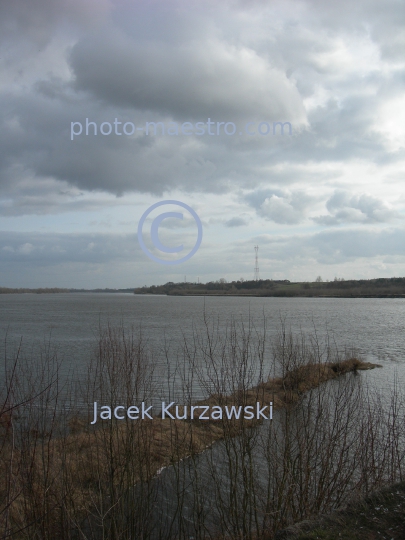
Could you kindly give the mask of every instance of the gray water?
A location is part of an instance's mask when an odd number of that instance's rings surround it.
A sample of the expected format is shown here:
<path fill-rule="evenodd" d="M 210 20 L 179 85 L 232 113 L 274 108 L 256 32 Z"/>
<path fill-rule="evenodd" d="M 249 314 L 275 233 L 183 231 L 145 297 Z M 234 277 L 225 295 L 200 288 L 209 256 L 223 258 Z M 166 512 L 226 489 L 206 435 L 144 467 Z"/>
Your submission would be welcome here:
<path fill-rule="evenodd" d="M 194 326 L 197 330 L 202 328 L 204 313 L 213 320 L 218 316 L 223 329 L 231 317 L 247 324 L 249 319 L 260 327 L 265 317 L 268 338 L 270 342 L 280 328 L 280 319 L 285 318 L 293 331 L 328 333 L 334 338 L 338 347 L 353 346 L 368 360 L 382 364 L 385 369 L 377 372 L 381 382 L 395 370 L 405 381 L 405 299 L 344 298 L 340 299 L 316 298 L 194 297 L 157 296 L 103 293 L 69 293 L 65 294 L 0 294 L 0 353 L 4 355 L 4 342 L 6 335 L 9 350 L 16 346 L 22 338 L 25 349 L 35 348 L 48 341 L 58 349 L 58 355 L 62 362 L 62 370 L 72 370 L 78 376 L 83 374 L 97 342 L 99 324 L 104 325 L 108 322 L 117 326 L 121 321 L 128 327 L 133 325 L 136 330 L 142 329 L 152 347 L 174 346 L 192 335 Z"/>
<path fill-rule="evenodd" d="M 355 347 L 367 360 L 381 364 L 384 368 L 362 373 L 361 377 L 377 383 L 380 388 L 390 387 L 396 375 L 401 385 L 405 382 L 405 299 L 346 299 L 300 298 L 184 297 L 92 293 L 73 293 L 69 294 L 48 294 L 0 295 L 0 327 L 1 345 L 4 353 L 4 339 L 6 335 L 9 349 L 17 345 L 22 337 L 24 347 L 36 351 L 48 340 L 58 349 L 58 354 L 62 361 L 62 370 L 73 372 L 78 379 L 85 371 L 97 343 L 99 326 L 109 322 L 113 325 L 124 324 L 141 330 L 152 346 L 158 349 L 168 344 L 174 347 L 185 338 L 191 339 L 194 327 L 198 332 L 203 328 L 204 314 L 212 321 L 219 317 L 221 330 L 225 331 L 227 321 L 233 318 L 246 324 L 251 321 L 260 329 L 265 318 L 268 341 L 272 340 L 279 330 L 281 319 L 285 318 L 293 331 L 323 335 L 327 332 L 338 348 Z M 170 524 L 176 515 L 177 501 L 173 496 L 179 481 L 183 487 L 184 498 L 181 519 L 187 535 L 193 537 L 193 519 L 196 501 L 194 478 L 196 474 L 203 479 L 200 504 L 209 529 L 214 529 L 217 516 L 215 506 L 217 486 L 209 485 L 212 467 L 224 468 L 220 489 L 221 494 L 229 491 L 226 474 L 226 454 L 222 442 L 218 442 L 193 462 L 184 460 L 179 468 L 167 467 L 151 485 L 155 501 L 149 518 L 157 525 Z M 176 528 L 172 531 L 177 534 L 180 530 Z"/>

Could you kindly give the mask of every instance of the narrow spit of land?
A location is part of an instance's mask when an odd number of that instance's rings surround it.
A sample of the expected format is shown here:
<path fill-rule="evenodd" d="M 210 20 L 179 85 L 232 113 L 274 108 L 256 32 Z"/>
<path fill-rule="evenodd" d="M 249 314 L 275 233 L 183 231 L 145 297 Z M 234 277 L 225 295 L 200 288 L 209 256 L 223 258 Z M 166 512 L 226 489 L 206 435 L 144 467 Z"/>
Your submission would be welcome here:
<path fill-rule="evenodd" d="M 128 488 L 138 483 L 148 482 L 164 468 L 176 463 L 185 458 L 199 454 L 216 441 L 235 436 L 245 430 L 259 424 L 262 420 L 228 419 L 207 421 L 153 418 L 153 420 L 131 421 L 106 420 L 92 427 L 88 418 L 77 416 L 69 420 L 69 432 L 53 436 L 48 433 L 30 432 L 28 440 L 32 440 L 33 452 L 29 462 L 30 470 L 41 471 L 41 466 L 46 463 L 47 478 L 55 496 L 66 488 L 76 516 L 86 516 L 92 509 L 92 501 L 97 501 L 102 490 L 108 488 L 107 479 L 113 486 Z M 378 366 L 349 357 L 341 362 L 303 365 L 286 373 L 283 378 L 273 378 L 254 387 L 238 391 L 230 395 L 214 395 L 193 405 L 229 406 L 267 405 L 271 402 L 276 410 L 297 402 L 303 394 L 325 382 L 350 372 L 371 369 Z M 5 476 L 9 460 L 24 460 L 24 455 L 14 447 L 10 418 L 5 414 L 0 414 L 0 433 L 3 443 L 2 450 L 4 459 L 0 461 L 0 477 Z M 13 478 L 13 487 L 18 496 L 10 507 L 10 515 L 15 523 L 19 523 L 19 508 L 30 500 L 24 489 L 26 482 L 25 469 L 17 466 Z M 43 488 L 41 474 L 32 476 L 32 493 L 40 493 Z M 8 494 L 0 490 L 0 501 Z M 39 444 L 40 451 L 34 451 Z M 40 445 L 41 439 L 47 443 Z"/>
<path fill-rule="evenodd" d="M 139 423 L 116 423 L 116 436 L 117 440 L 123 437 L 126 430 L 131 429 L 144 430 L 142 436 L 148 438 L 148 452 L 153 461 L 148 463 L 149 474 L 152 470 L 156 472 L 167 466 L 187 457 L 200 453 L 213 443 L 222 439 L 226 436 L 236 436 L 244 429 L 260 424 L 262 420 L 229 419 L 217 420 L 183 420 L 154 417 L 153 420 L 144 420 Z M 195 402 L 192 405 L 227 406 L 255 406 L 258 402 L 262 407 L 272 401 L 274 410 L 286 407 L 298 401 L 303 394 L 325 382 L 350 372 L 373 369 L 382 366 L 361 361 L 356 358 L 350 358 L 337 363 L 309 364 L 288 372 L 284 378 L 273 378 L 255 387 L 227 395 L 212 395 L 207 399 Z M 105 425 L 111 422 L 98 423 L 98 429 L 93 429 L 82 419 L 76 418 L 71 421 L 71 433 L 68 437 L 66 448 L 71 448 L 75 455 L 74 461 L 81 463 L 87 471 L 91 470 L 91 464 L 96 454 L 98 460 L 103 460 L 103 446 Z"/>

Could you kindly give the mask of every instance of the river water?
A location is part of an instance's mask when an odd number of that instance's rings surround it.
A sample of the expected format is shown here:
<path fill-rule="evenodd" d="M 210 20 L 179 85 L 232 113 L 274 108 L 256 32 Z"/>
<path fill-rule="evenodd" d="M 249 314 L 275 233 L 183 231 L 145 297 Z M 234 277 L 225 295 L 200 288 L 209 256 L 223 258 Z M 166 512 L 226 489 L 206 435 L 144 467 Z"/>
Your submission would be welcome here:
<path fill-rule="evenodd" d="M 317 298 L 195 297 L 153 296 L 112 293 L 68 293 L 64 294 L 0 294 L 0 330 L 1 346 L 4 351 L 5 336 L 10 350 L 22 339 L 25 350 L 38 348 L 47 341 L 57 348 L 59 356 L 62 360 L 62 369 L 71 370 L 79 376 L 84 373 L 97 341 L 99 323 L 117 325 L 121 322 L 143 332 L 153 348 L 162 347 L 164 343 L 173 345 L 191 337 L 194 329 L 202 329 L 204 313 L 213 321 L 217 316 L 224 331 L 227 323 L 232 317 L 247 325 L 250 318 L 256 326 L 261 327 L 265 317 L 267 337 L 270 343 L 280 327 L 280 321 L 283 317 L 295 332 L 313 333 L 315 328 L 320 335 L 328 332 L 339 348 L 353 346 L 369 360 L 382 364 L 385 369 L 378 372 L 382 385 L 387 377 L 395 371 L 401 378 L 405 376 L 405 299 L 344 298 L 340 299 Z"/>
<path fill-rule="evenodd" d="M 166 345 L 174 351 L 177 344 L 192 339 L 193 331 L 202 332 L 205 316 L 211 321 L 219 321 L 219 332 L 225 332 L 231 318 L 246 325 L 253 324 L 260 330 L 265 319 L 267 338 L 270 343 L 280 329 L 280 321 L 284 319 L 292 331 L 312 334 L 316 331 L 321 338 L 327 333 L 338 349 L 353 347 L 367 360 L 381 364 L 383 369 L 362 372 L 361 377 L 374 383 L 381 389 L 389 389 L 395 379 L 403 386 L 405 379 L 405 299 L 380 299 L 274 298 L 145 296 L 141 295 L 101 293 L 72 293 L 68 294 L 46 294 L 0 295 L 0 330 L 2 354 L 4 354 L 5 336 L 9 353 L 22 340 L 24 349 L 37 354 L 46 342 L 57 348 L 62 362 L 62 373 L 73 373 L 77 379 L 85 375 L 87 366 L 97 344 L 99 327 L 106 324 L 132 326 L 137 330 L 141 329 L 153 349 L 161 349 Z M 220 494 L 231 493 L 226 471 L 226 454 L 223 443 L 219 441 L 192 463 L 185 459 L 181 468 L 167 467 L 151 485 L 154 501 L 150 518 L 160 532 L 162 524 L 169 528 L 178 512 L 178 499 L 173 497 L 180 481 L 183 497 L 181 517 L 185 535 L 180 535 L 180 524 L 171 533 L 192 539 L 196 507 L 195 474 L 202 478 L 198 488 L 199 497 L 203 499 L 198 508 L 206 514 L 205 525 L 208 529 L 215 528 L 215 521 L 219 519 L 215 509 L 215 487 L 210 480 L 213 467 L 224 467 L 224 474 L 216 477 L 221 479 Z M 164 538 L 157 531 L 151 538 Z"/>

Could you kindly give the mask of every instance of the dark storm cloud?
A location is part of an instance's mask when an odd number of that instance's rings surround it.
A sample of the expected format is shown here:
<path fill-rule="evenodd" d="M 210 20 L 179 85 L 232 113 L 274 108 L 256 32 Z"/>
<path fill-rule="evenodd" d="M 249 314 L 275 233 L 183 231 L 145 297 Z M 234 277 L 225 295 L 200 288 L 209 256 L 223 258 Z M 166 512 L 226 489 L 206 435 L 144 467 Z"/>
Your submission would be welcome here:
<path fill-rule="evenodd" d="M 306 162 L 339 161 L 358 157 L 381 161 L 398 159 L 398 154 L 386 155 L 381 135 L 373 135 L 370 129 L 371 118 L 365 120 L 361 112 L 352 110 L 324 109 L 325 117 L 318 111 L 318 120 L 313 123 L 312 131 L 291 137 L 287 136 L 270 139 L 264 137 L 253 140 L 217 137 L 208 138 L 164 137 L 145 136 L 134 138 L 111 136 L 82 136 L 70 141 L 70 121 L 84 122 L 87 116 L 99 125 L 104 121 L 113 122 L 117 116 L 122 121 L 165 121 L 163 117 L 148 118 L 148 114 L 115 109 L 70 93 L 70 89 L 62 81 L 52 80 L 38 82 L 33 91 L 19 96 L 3 95 L 0 123 L 0 184 L 15 184 L 28 175 L 35 177 L 52 177 L 86 190 L 102 190 L 118 194 L 134 191 L 162 194 L 165 190 L 180 188 L 190 191 L 225 192 L 238 186 L 249 187 L 274 179 L 282 183 L 311 181 L 308 173 L 294 168 L 294 164 L 302 164 Z M 285 163 L 288 159 L 290 166 L 269 174 L 269 161 L 274 171 L 276 163 Z M 336 174 L 329 172 L 311 180 L 322 181 Z"/>
<path fill-rule="evenodd" d="M 204 41 L 176 45 L 147 41 L 143 43 L 136 42 L 115 29 L 106 29 L 103 34 L 85 38 L 77 43 L 72 50 L 70 62 L 75 76 L 75 89 L 88 91 L 95 97 L 111 105 L 146 110 L 164 115 L 172 115 L 174 119 L 187 120 L 213 118 L 217 121 L 236 121 L 241 118 L 250 120 L 259 118 L 267 121 L 287 119 L 293 123 L 301 123 L 305 117 L 302 101 L 295 87 L 282 71 L 274 69 L 253 51 L 242 48 L 238 50 L 223 43 Z"/>
<path fill-rule="evenodd" d="M 118 111 L 73 94 L 68 84 L 57 78 L 46 81 L 38 81 L 32 91 L 18 95 L 4 94 L 0 110 L 0 184 L 3 188 L 3 193 L 13 191 L 13 197 L 17 196 L 19 184 L 22 198 L 26 196 L 27 178 L 34 182 L 49 178 L 65 182 L 84 190 L 98 190 L 118 194 L 133 191 L 161 194 L 166 190 L 180 188 L 190 191 L 225 192 L 237 185 L 254 185 L 266 179 L 266 173 L 260 170 L 260 163 L 265 164 L 271 155 L 277 156 L 280 147 L 290 144 L 288 136 L 268 139 L 264 137 L 253 143 L 223 137 L 201 138 L 197 141 L 188 137 L 177 137 L 141 136 L 134 138 L 123 136 L 80 136 L 71 141 L 70 124 L 73 120 L 83 122 L 88 117 L 100 126 L 103 121 L 113 122 L 117 116 L 123 121 L 133 121 L 142 126 L 151 119 L 147 113 L 134 113 L 128 110 Z M 256 156 L 258 169 L 254 171 L 251 164 L 252 154 Z"/>
<path fill-rule="evenodd" d="M 194 190 L 193 184 L 198 184 L 209 191 L 214 182 L 212 176 L 216 168 L 208 156 L 196 156 L 194 147 L 185 141 L 172 140 L 168 138 L 160 139 L 144 136 L 136 139 L 91 137 L 70 141 L 70 119 L 83 118 L 86 113 L 94 120 L 100 123 L 107 117 L 112 120 L 115 113 L 109 114 L 105 110 L 91 109 L 86 112 L 80 102 L 71 103 L 67 98 L 50 100 L 37 92 L 26 96 L 8 96 L 3 99 L 2 114 L 0 120 L 0 184 L 8 190 L 20 183 L 23 196 L 25 192 L 26 178 L 35 177 L 39 179 L 49 177 L 66 182 L 87 190 L 102 190 L 118 194 L 128 191 L 160 193 L 169 188 L 184 185 Z"/>

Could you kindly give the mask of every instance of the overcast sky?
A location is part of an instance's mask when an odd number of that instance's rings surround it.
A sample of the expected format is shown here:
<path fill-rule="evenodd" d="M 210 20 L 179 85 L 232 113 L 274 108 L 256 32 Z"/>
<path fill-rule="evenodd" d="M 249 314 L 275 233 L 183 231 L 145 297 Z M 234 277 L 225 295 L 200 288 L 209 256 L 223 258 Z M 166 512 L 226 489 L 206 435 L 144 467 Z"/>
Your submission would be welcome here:
<path fill-rule="evenodd" d="M 405 260 L 405 134 L 404 54 L 405 46 L 405 3 L 401 0 L 238 0 L 144 0 L 3 0 L 0 5 L 0 287 L 130 287 L 178 281 L 253 279 L 255 245 L 259 246 L 260 278 L 312 281 L 320 274 L 324 279 L 404 276 Z M 137 231 L 140 218 L 151 205 L 164 200 L 179 200 L 194 209 L 203 224 L 203 243 L 192 258 L 178 265 L 163 265 L 148 258 L 139 245 Z M 143 228 L 145 243 L 154 255 L 173 262 L 191 250 L 197 239 L 197 225 L 188 211 L 169 204 L 150 213 Z M 182 212 L 184 219 L 166 218 L 159 224 L 159 240 L 168 247 L 183 245 L 183 253 L 161 254 L 151 245 L 150 230 L 153 217 L 163 212 Z M 147 122 L 161 122 L 155 133 L 144 130 Z M 112 125 L 111 135 L 99 133 L 104 121 Z M 204 134 L 195 134 L 197 122 L 204 124 Z M 177 127 L 180 135 L 169 135 L 166 130 Z M 90 126 L 86 136 L 86 118 L 97 125 Z M 285 123 L 284 135 L 277 122 Z M 185 122 L 187 134 L 180 133 Z M 208 134 L 208 118 L 213 124 Z"/>

